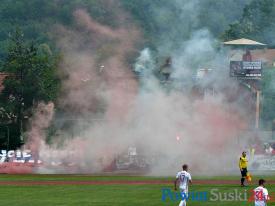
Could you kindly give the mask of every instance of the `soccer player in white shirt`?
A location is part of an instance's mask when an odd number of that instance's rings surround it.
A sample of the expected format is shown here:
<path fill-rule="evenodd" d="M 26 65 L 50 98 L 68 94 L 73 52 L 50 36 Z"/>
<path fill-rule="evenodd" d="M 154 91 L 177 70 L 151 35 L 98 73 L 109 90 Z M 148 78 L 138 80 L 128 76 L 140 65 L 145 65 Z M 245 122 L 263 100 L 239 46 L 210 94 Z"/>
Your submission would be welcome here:
<path fill-rule="evenodd" d="M 259 181 L 259 185 L 258 187 L 254 189 L 254 194 L 255 206 L 267 206 L 267 201 L 269 200 L 268 191 L 265 187 L 264 185 L 265 181 L 264 179 L 260 179 Z"/>
<path fill-rule="evenodd" d="M 183 170 L 177 173 L 175 183 L 174 181 L 175 190 L 177 190 L 177 184 L 179 181 L 179 188 L 183 198 L 180 203 L 179 206 L 186 206 L 186 199 L 188 196 L 188 185 L 192 183 L 192 181 L 190 173 L 188 173 L 188 165 L 184 164 L 182 167 Z"/>

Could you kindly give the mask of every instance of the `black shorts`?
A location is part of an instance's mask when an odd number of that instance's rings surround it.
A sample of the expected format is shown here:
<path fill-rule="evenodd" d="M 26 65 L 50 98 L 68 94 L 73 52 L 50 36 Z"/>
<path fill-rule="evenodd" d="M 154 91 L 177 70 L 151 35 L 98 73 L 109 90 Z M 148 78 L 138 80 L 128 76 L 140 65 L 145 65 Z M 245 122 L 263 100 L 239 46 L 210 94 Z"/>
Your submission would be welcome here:
<path fill-rule="evenodd" d="M 242 177 L 246 177 L 247 175 L 247 171 L 248 173 L 247 168 L 242 168 L 242 169 L 241 173 Z"/>

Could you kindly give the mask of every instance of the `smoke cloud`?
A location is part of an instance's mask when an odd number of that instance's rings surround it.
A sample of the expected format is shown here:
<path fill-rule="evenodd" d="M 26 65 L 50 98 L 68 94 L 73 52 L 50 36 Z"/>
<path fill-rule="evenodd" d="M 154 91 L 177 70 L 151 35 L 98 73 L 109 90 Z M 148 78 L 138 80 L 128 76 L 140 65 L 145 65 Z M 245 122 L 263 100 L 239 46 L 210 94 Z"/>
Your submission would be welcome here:
<path fill-rule="evenodd" d="M 148 47 L 142 50 L 136 60 L 133 70 L 138 73 L 142 74 L 138 81 L 126 60 L 137 53 L 136 49 L 142 42 L 142 35 L 140 31 L 130 19 L 129 15 L 121 9 L 116 8 L 120 18 L 114 19 L 120 25 L 116 27 L 105 26 L 95 21 L 85 10 L 79 9 L 74 12 L 75 23 L 77 28 L 73 30 L 60 25 L 56 26 L 54 35 L 57 43 L 63 54 L 63 60 L 60 66 L 60 74 L 63 78 L 63 88 L 62 93 L 56 106 L 61 109 L 54 115 L 54 108 L 52 104 L 43 106 L 48 111 L 46 115 L 38 111 L 35 116 L 29 135 L 31 149 L 39 153 L 39 158 L 46 164 L 37 172 L 64 172 L 68 173 L 81 172 L 102 172 L 112 165 L 116 158 L 127 151 L 129 147 L 137 147 L 137 153 L 145 157 L 146 161 L 151 164 L 151 174 L 157 175 L 166 174 L 174 174 L 183 163 L 188 163 L 191 170 L 204 174 L 225 173 L 237 168 L 236 164 L 237 156 L 240 152 L 237 146 L 236 138 L 242 130 L 247 127 L 246 114 L 243 103 L 246 97 L 236 97 L 239 87 L 237 82 L 228 78 L 228 60 L 223 49 L 218 50 L 216 41 L 207 28 L 202 28 L 192 31 L 189 40 L 180 41 L 180 34 L 173 30 L 172 37 L 169 32 L 161 34 L 161 40 L 157 49 L 154 53 Z M 162 83 L 156 78 L 162 60 L 157 61 L 156 55 L 169 55 L 172 60 L 172 70 L 171 77 L 174 81 Z M 179 1 L 175 1 L 183 12 L 184 18 L 189 19 L 196 25 L 199 5 L 199 1 L 193 1 L 183 5 Z M 50 144 L 46 144 L 44 131 L 49 125 L 50 119 L 58 130 L 51 138 Z M 211 74 L 199 81 L 196 78 L 197 69 L 212 69 Z M 196 95 L 192 90 L 198 86 L 204 88 L 203 95 Z M 187 25 L 182 22 L 174 24 L 178 27 L 190 25 L 188 20 Z M 162 8 L 158 15 L 171 12 Z M 229 100 L 228 96 L 234 96 Z"/>

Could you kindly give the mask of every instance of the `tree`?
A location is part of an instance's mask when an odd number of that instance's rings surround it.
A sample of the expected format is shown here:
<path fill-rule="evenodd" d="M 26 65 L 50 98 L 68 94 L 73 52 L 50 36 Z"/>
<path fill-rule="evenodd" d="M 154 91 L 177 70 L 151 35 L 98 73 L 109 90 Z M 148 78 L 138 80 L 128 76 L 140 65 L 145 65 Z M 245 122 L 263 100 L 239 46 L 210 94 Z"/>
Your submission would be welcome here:
<path fill-rule="evenodd" d="M 233 23 L 229 25 L 229 29 L 227 29 L 221 37 L 225 40 L 230 40 L 238 38 L 251 38 L 273 46 L 275 45 L 275 41 L 273 37 L 275 30 L 275 24 L 274 20 L 275 16 L 275 0 L 253 0 L 250 4 L 246 5 L 243 11 L 242 17 L 238 21 Z"/>
<path fill-rule="evenodd" d="M 21 136 L 24 129 L 24 121 L 27 122 L 25 118 L 31 116 L 31 108 L 39 102 L 42 101 L 47 102 L 56 100 L 60 85 L 57 73 L 58 56 L 54 55 L 46 44 L 41 45 L 37 45 L 33 43 L 26 43 L 23 33 L 17 29 L 13 35 L 12 34 L 9 40 L 9 48 L 7 53 L 7 57 L 4 61 L 2 70 L 9 74 L 8 75 L 4 82 L 4 89 L 0 95 L 0 107 L 4 110 L 6 114 L 9 114 L 9 119 L 2 120 L 1 124 L 5 123 L 14 124 L 18 131 L 19 129 Z"/>
<path fill-rule="evenodd" d="M 115 26 L 116 23 L 114 15 L 121 15 L 113 11 L 113 7 L 108 6 L 109 1 L 87 0 L 60 0 L 56 1 L 48 0 L 1 0 L 0 9 L 0 61 L 8 55 L 5 53 L 8 42 L 6 36 L 13 30 L 15 26 L 19 26 L 23 31 L 25 39 L 31 41 L 33 40 L 39 44 L 46 43 L 50 45 L 53 50 L 55 50 L 55 43 L 52 38 L 51 34 L 54 30 L 56 25 L 63 25 L 72 28 L 76 28 L 74 20 L 73 13 L 76 9 L 83 8 L 98 22 L 111 26 Z"/>

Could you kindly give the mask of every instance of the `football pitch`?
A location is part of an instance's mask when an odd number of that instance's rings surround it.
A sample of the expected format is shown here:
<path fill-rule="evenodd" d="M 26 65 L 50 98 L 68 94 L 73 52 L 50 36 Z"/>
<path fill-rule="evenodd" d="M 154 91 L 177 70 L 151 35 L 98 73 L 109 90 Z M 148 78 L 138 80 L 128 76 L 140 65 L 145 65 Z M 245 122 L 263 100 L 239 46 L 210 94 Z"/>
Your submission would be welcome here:
<path fill-rule="evenodd" d="M 179 201 L 177 200 L 173 189 L 173 177 L 158 177 L 136 176 L 114 176 L 106 175 L 102 176 L 80 175 L 8 175 L 2 174 L 0 177 L 0 205 L 29 206 L 106 206 L 110 205 L 115 206 L 170 206 L 178 205 Z M 197 198 L 188 201 L 188 205 L 223 206 L 231 206 L 254 205 L 253 202 L 249 202 L 252 191 L 257 185 L 256 181 L 260 177 L 254 177 L 254 182 L 249 186 L 243 188 L 239 186 L 239 177 L 230 177 L 193 177 L 194 184 L 190 186 L 190 192 L 197 194 L 206 194 L 206 199 Z M 263 176 L 267 181 L 266 187 L 269 191 L 272 201 L 267 205 L 275 205 L 274 198 L 275 191 L 274 176 Z M 247 193 L 247 200 L 243 200 Z"/>

